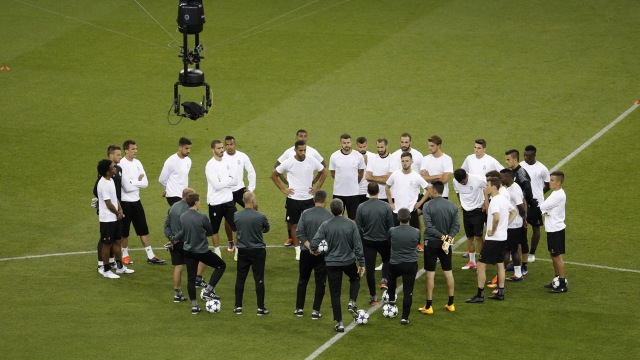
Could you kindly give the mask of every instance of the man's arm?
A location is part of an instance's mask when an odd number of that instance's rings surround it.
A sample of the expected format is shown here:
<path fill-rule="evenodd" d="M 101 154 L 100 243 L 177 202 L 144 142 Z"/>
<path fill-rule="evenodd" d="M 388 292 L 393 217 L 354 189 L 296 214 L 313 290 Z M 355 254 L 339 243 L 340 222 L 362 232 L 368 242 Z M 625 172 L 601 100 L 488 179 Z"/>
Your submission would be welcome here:
<path fill-rule="evenodd" d="M 497 210 L 493 215 L 492 227 L 490 231 L 489 229 L 486 234 L 490 235 L 490 236 L 494 234 L 499 222 L 500 216 L 500 214 Z"/>
<path fill-rule="evenodd" d="M 388 202 L 391 207 L 392 210 L 395 210 L 395 205 L 392 197 L 391 190 L 390 191 L 391 187 L 389 184 L 386 184 L 385 187 L 385 194 L 386 192 Z"/>
<path fill-rule="evenodd" d="M 285 189 L 283 184 L 282 183 L 280 178 L 281 174 L 276 170 L 274 170 L 271 175 L 271 179 L 281 192 L 287 196 L 291 195 L 294 193 L 293 189 L 289 189 L 289 188 Z"/>
<path fill-rule="evenodd" d="M 326 169 L 324 168 L 316 174 L 316 178 L 318 178 L 318 179 L 314 188 L 313 187 L 311 193 L 314 194 L 318 190 L 320 190 L 326 178 Z"/>
<path fill-rule="evenodd" d="M 517 213 L 516 209 L 511 209 L 509 213 L 508 224 L 509 224 L 514 220 L 518 213 Z M 524 220 L 525 222 L 527 221 L 525 220 Z"/>
<path fill-rule="evenodd" d="M 306 233 L 305 222 L 305 218 L 304 213 L 303 213 L 298 222 L 296 229 L 296 235 L 298 239 L 303 245 L 305 247 L 310 250 L 310 242 L 308 237 Z"/>
<path fill-rule="evenodd" d="M 256 187 L 256 173 L 254 168 L 248 156 L 245 155 L 246 159 L 245 160 L 244 167 L 247 172 L 248 186 L 249 191 L 254 192 Z"/>

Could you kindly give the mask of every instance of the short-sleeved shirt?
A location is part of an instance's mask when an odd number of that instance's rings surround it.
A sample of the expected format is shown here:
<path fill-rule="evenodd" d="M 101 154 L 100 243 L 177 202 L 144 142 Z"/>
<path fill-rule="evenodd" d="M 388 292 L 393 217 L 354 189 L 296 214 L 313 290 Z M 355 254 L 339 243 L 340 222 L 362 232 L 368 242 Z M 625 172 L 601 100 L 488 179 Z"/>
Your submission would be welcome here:
<path fill-rule="evenodd" d="M 476 209 L 481 208 L 484 203 L 484 189 L 486 186 L 486 177 L 471 174 L 467 174 L 468 178 L 467 183 L 463 185 L 454 179 L 453 183 L 455 192 L 459 194 L 461 207 L 466 211 L 470 211 Z"/>
<path fill-rule="evenodd" d="M 482 158 L 477 158 L 475 154 L 470 154 L 464 161 L 461 167 L 463 169 L 468 173 L 480 176 L 485 176 L 487 172 L 494 170 L 499 172 L 500 170 L 504 169 L 504 166 L 494 158 L 486 153 Z"/>
<path fill-rule="evenodd" d="M 448 155 L 443 153 L 440 157 L 435 157 L 431 154 L 427 155 L 422 159 L 421 164 L 420 170 L 426 170 L 430 176 L 434 176 L 439 175 L 446 173 L 454 173 L 452 158 Z M 445 184 L 442 196 L 446 198 L 449 196 L 449 187 L 448 182 Z"/>
<path fill-rule="evenodd" d="M 421 166 L 421 162 L 424 156 L 421 152 L 413 148 L 408 151 L 412 154 L 412 168 L 415 172 L 419 174 Z M 399 149 L 390 155 L 391 157 L 391 171 L 400 170 L 402 169 L 401 158 L 402 153 L 403 153 L 402 149 Z"/>
<path fill-rule="evenodd" d="M 524 200 L 524 196 L 522 191 L 519 185 L 514 182 L 511 186 L 506 189 L 509 191 L 510 201 L 512 205 L 517 210 L 519 205 L 523 204 Z M 523 227 L 523 220 L 522 216 L 518 212 L 516 216 L 512 222 L 508 226 L 509 229 L 519 228 Z"/>
<path fill-rule="evenodd" d="M 116 194 L 115 184 L 113 180 L 107 180 L 103 177 L 98 181 L 97 190 L 99 202 L 99 222 L 113 222 L 117 221 L 117 215 L 111 212 L 107 206 L 105 200 L 109 200 L 117 210 L 118 206 L 117 192 Z"/>
<path fill-rule="evenodd" d="M 509 213 L 513 208 L 508 199 L 501 195 L 497 195 L 491 199 L 487 212 L 487 233 L 484 240 L 505 241 L 507 240 L 507 231 L 508 227 Z M 493 219 L 495 213 L 499 213 L 499 221 L 493 235 L 488 235 L 488 231 L 493 229 Z"/>
<path fill-rule="evenodd" d="M 566 195 L 563 189 L 559 189 L 552 192 L 546 200 L 540 205 L 540 209 L 543 214 L 545 214 L 545 220 L 544 224 L 546 233 L 559 231 L 566 228 L 565 218 Z"/>
<path fill-rule="evenodd" d="M 359 195 L 367 195 L 368 193 L 367 189 L 368 185 L 368 181 L 366 180 L 366 176 L 364 173 L 361 182 L 360 180 L 359 187 Z M 365 158 L 365 172 L 369 159 L 375 154 L 369 151 L 365 151 L 367 152 L 362 156 Z"/>
<path fill-rule="evenodd" d="M 289 184 L 289 188 L 295 192 L 287 197 L 296 200 L 308 200 L 313 198 L 313 196 L 310 192 L 314 176 L 314 171 L 321 171 L 325 168 L 319 161 L 307 155 L 303 161 L 296 160 L 295 156 L 287 159 L 276 168 L 276 171 L 280 174 L 287 173 L 287 180 Z"/>
<path fill-rule="evenodd" d="M 366 171 L 371 172 L 373 176 L 385 176 L 391 172 L 391 156 L 389 153 L 385 158 L 381 158 L 379 154 L 375 153 L 375 154 L 368 156 L 367 166 Z M 385 185 L 379 183 L 379 190 L 378 199 L 386 199 Z"/>
<path fill-rule="evenodd" d="M 417 203 L 420 192 L 420 188 L 426 189 L 429 185 L 427 181 L 422 178 L 418 173 L 412 170 L 409 174 L 404 174 L 402 170 L 395 170 L 387 181 L 387 186 L 389 184 L 395 207 L 394 213 L 397 213 L 399 209 L 406 208 L 413 212 L 416 203 Z"/>
<path fill-rule="evenodd" d="M 359 170 L 365 170 L 366 166 L 363 155 L 358 152 L 353 150 L 348 154 L 344 154 L 341 150 L 338 150 L 330 156 L 329 171 L 335 171 L 335 176 L 333 188 L 333 195 L 344 196 L 352 196 L 359 195 L 359 189 L 358 174 Z"/>
<path fill-rule="evenodd" d="M 308 145 L 306 147 L 306 156 L 315 158 L 319 163 L 321 163 L 325 160 L 323 158 L 317 150 L 312 147 Z M 286 160 L 296 155 L 295 150 L 295 146 L 288 148 L 278 159 L 278 161 L 281 165 Z"/>
<path fill-rule="evenodd" d="M 545 183 L 550 183 L 550 175 L 549 171 L 546 166 L 545 166 L 537 160 L 533 165 L 526 164 L 523 160 L 520 164 L 526 171 L 529 175 L 531 183 L 531 188 L 533 197 L 538 201 L 538 204 L 541 204 L 544 200 L 544 189 Z"/>

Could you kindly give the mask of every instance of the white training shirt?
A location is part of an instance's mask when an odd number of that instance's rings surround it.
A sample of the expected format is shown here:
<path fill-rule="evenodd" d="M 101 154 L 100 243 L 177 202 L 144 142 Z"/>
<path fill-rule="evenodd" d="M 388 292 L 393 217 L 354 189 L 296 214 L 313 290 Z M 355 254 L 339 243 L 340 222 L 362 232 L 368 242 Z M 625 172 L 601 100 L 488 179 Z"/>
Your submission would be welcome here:
<path fill-rule="evenodd" d="M 544 225 L 546 233 L 552 232 L 556 232 L 566 228 L 565 219 L 565 215 L 566 195 L 563 189 L 559 189 L 554 191 L 539 206 L 542 213 L 545 215 Z"/>
<path fill-rule="evenodd" d="M 413 148 L 411 148 L 409 152 L 412 154 L 412 170 L 419 174 L 423 157 L 424 157 L 421 152 Z M 402 149 L 399 149 L 390 155 L 391 157 L 391 171 L 400 170 L 402 169 L 401 158 L 402 153 L 403 153 Z"/>
<path fill-rule="evenodd" d="M 364 172 L 363 175 L 361 182 L 359 184 L 359 194 L 362 195 L 368 195 L 368 189 L 367 191 L 368 183 L 369 183 L 366 179 L 366 175 Z M 365 171 L 366 173 L 366 168 L 368 164 L 369 159 L 375 154 L 367 150 L 365 156 L 364 154 L 365 166 Z"/>
<path fill-rule="evenodd" d="M 113 222 L 117 221 L 117 215 L 111 212 L 106 205 L 105 200 L 110 200 L 114 207 L 118 210 L 118 203 L 116 190 L 115 186 L 115 182 L 111 179 L 107 180 L 103 177 L 101 177 L 97 185 L 97 191 L 99 202 L 99 222 Z"/>
<path fill-rule="evenodd" d="M 468 173 L 481 176 L 486 176 L 487 172 L 494 170 L 499 172 L 500 170 L 505 169 L 503 165 L 490 155 L 486 154 L 482 157 L 478 159 L 475 154 L 470 154 L 472 155 L 467 156 L 463 163 L 461 167 L 463 169 Z"/>
<path fill-rule="evenodd" d="M 335 171 L 335 175 L 333 189 L 333 195 L 344 196 L 354 196 L 359 195 L 358 171 L 367 169 L 364 158 L 359 152 L 353 150 L 348 154 L 343 154 L 341 150 L 338 150 L 330 156 L 329 169 L 331 171 Z"/>
<path fill-rule="evenodd" d="M 482 207 L 484 203 L 484 189 L 486 186 L 486 177 L 471 174 L 467 174 L 468 180 L 466 185 L 461 184 L 454 179 L 453 182 L 455 192 L 459 194 L 460 204 L 463 209 L 467 211 L 471 211 Z"/>
<path fill-rule="evenodd" d="M 219 205 L 233 200 L 232 188 L 237 185 L 238 181 L 237 178 L 233 177 L 234 173 L 231 172 L 229 162 L 224 154 L 221 160 L 216 160 L 214 156 L 206 163 L 205 173 L 208 185 L 207 202 L 210 205 Z"/>
<path fill-rule="evenodd" d="M 230 155 L 225 152 L 224 157 L 229 163 L 231 173 L 234 174 L 234 178 L 238 179 L 238 184 L 230 189 L 234 192 L 245 187 L 244 178 L 244 172 L 246 169 L 247 175 L 248 185 L 247 189 L 252 192 L 254 192 L 256 185 L 256 172 L 249 158 L 245 153 L 236 150 L 235 155 Z"/>
<path fill-rule="evenodd" d="M 533 165 L 526 164 L 523 160 L 520 164 L 527 172 L 529 174 L 531 181 L 531 185 L 533 197 L 537 200 L 538 204 L 541 204 L 544 200 L 544 189 L 545 183 L 550 182 L 550 175 L 549 171 L 546 166 L 545 166 L 537 160 Z"/>
<path fill-rule="evenodd" d="M 321 163 L 325 160 L 323 158 L 317 150 L 312 147 L 308 145 L 306 147 L 306 156 L 315 158 L 319 163 Z M 280 164 L 281 164 L 286 160 L 289 158 L 293 157 L 296 155 L 295 150 L 295 146 L 293 146 L 288 149 L 277 159 Z"/>
<path fill-rule="evenodd" d="M 488 215 L 487 220 L 487 232 L 484 240 L 507 241 L 507 234 L 509 215 L 510 211 L 514 209 L 508 199 L 501 195 L 493 197 L 489 205 L 487 212 Z M 493 235 L 488 235 L 488 231 L 492 229 L 493 225 L 494 213 L 499 213 L 499 221 L 496 229 Z"/>
<path fill-rule="evenodd" d="M 183 189 L 188 188 L 189 180 L 189 174 L 192 162 L 192 160 L 187 156 L 180 158 L 177 153 L 170 156 L 165 162 L 158 180 L 161 185 L 165 188 L 166 193 L 166 197 L 182 197 Z"/>
<path fill-rule="evenodd" d="M 318 160 L 312 157 L 306 156 L 304 160 L 300 161 L 293 157 L 288 158 L 275 169 L 279 174 L 287 173 L 288 188 L 293 189 L 294 193 L 288 197 L 295 200 L 308 200 L 313 198 L 313 196 L 310 192 L 314 176 L 314 171 L 321 171 L 325 168 Z"/>
<path fill-rule="evenodd" d="M 400 170 L 396 170 L 391 175 L 387 181 L 387 185 L 389 185 L 392 197 L 393 197 L 395 206 L 394 213 L 397 213 L 399 209 L 406 208 L 413 212 L 416 203 L 417 203 L 421 188 L 425 190 L 430 184 L 425 180 L 416 172 L 412 170 L 409 174 L 405 174 Z"/>
<path fill-rule="evenodd" d="M 517 214 L 513 221 L 508 226 L 509 229 L 521 228 L 523 225 L 523 219 L 519 212 L 518 206 L 524 203 L 524 195 L 519 185 L 514 182 L 511 186 L 507 188 L 510 197 L 510 201 L 512 205 L 516 208 Z"/>
<path fill-rule="evenodd" d="M 385 176 L 391 172 L 391 156 L 389 153 L 385 158 L 381 158 L 379 154 L 376 153 L 368 157 L 366 172 L 370 172 L 374 176 Z M 385 185 L 379 183 L 379 190 L 378 199 L 387 199 L 385 188 Z"/>
<path fill-rule="evenodd" d="M 119 164 L 122 170 L 122 185 L 121 200 L 128 202 L 136 202 L 140 200 L 139 190 L 148 187 L 148 179 L 145 171 L 140 161 L 134 158 L 131 162 L 125 158 L 122 158 Z M 142 173 L 144 176 L 141 180 L 137 180 Z"/>
<path fill-rule="evenodd" d="M 454 171 L 452 158 L 448 155 L 443 153 L 440 157 L 435 157 L 431 154 L 424 157 L 421 162 L 420 171 L 425 170 L 428 172 L 429 176 L 435 176 L 440 175 L 446 173 L 450 173 L 451 178 Z M 442 196 L 447 198 L 449 195 L 449 182 L 445 183 L 445 184 Z"/>

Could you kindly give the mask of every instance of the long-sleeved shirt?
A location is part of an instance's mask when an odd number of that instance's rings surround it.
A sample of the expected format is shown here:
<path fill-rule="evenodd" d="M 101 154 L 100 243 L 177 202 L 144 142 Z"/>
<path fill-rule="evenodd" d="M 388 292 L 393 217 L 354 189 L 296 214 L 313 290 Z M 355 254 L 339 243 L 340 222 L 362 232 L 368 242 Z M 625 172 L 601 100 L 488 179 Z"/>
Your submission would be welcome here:
<path fill-rule="evenodd" d="M 265 215 L 262 213 L 250 208 L 246 208 L 240 211 L 239 211 L 234 214 L 234 222 L 237 233 L 237 242 L 236 246 L 240 249 L 245 248 L 264 248 L 266 247 L 263 236 L 263 233 L 267 233 L 270 229 L 270 225 Z"/>
<path fill-rule="evenodd" d="M 540 203 L 540 209 L 543 214 L 545 214 L 545 220 L 544 225 L 547 233 L 560 231 L 566 228 L 565 218 L 566 195 L 563 189 L 559 189 L 553 191 L 541 205 Z"/>
<path fill-rule="evenodd" d="M 122 187 L 121 200 L 127 202 L 135 202 L 140 200 L 139 190 L 148 187 L 148 179 L 145 171 L 140 161 L 134 158 L 131 162 L 125 158 L 122 158 L 119 164 L 122 170 Z M 140 175 L 144 174 L 144 176 L 139 180 Z"/>
<path fill-rule="evenodd" d="M 425 203 L 423 207 L 423 216 L 425 227 L 424 237 L 427 247 L 441 247 L 442 243 L 441 236 L 446 235 L 454 236 L 460 231 L 460 226 L 457 206 L 450 201 L 442 197 L 436 197 Z"/>
<path fill-rule="evenodd" d="M 230 155 L 227 153 L 224 154 L 224 158 L 229 162 L 230 169 L 232 174 L 234 178 L 238 179 L 238 184 L 231 189 L 232 191 L 236 191 L 245 187 L 244 178 L 244 172 L 246 169 L 248 184 L 247 189 L 252 192 L 254 192 L 256 187 L 256 173 L 254 168 L 248 156 L 244 153 L 240 151 L 236 151 L 234 155 Z"/>
<path fill-rule="evenodd" d="M 213 229 L 207 216 L 193 209 L 189 209 L 180 216 L 180 220 L 182 228 L 175 236 L 176 240 L 184 240 L 183 250 L 195 253 L 205 253 L 209 251 L 207 237 L 213 235 Z"/>
<path fill-rule="evenodd" d="M 304 246 L 300 246 L 302 251 L 309 251 L 304 244 L 307 241 L 311 241 L 322 223 L 329 220 L 333 217 L 331 213 L 323 207 L 315 206 L 304 211 L 301 216 L 296 229 L 296 234 L 300 242 Z"/>
<path fill-rule="evenodd" d="M 184 201 L 181 200 L 173 204 L 168 211 L 164 224 L 164 233 L 167 238 L 171 238 L 177 234 L 181 231 L 182 227 L 180 219 L 181 215 L 189 209 L 188 204 Z"/>
<path fill-rule="evenodd" d="M 407 224 L 394 227 L 389 230 L 389 238 L 391 246 L 390 264 L 410 263 L 417 262 L 417 257 L 416 248 L 419 243 L 420 237 L 420 231 L 417 229 Z"/>
<path fill-rule="evenodd" d="M 537 201 L 533 196 L 532 188 L 531 183 L 531 178 L 527 172 L 522 166 L 518 165 L 518 167 L 512 170 L 514 175 L 514 180 L 521 188 L 528 206 L 537 206 L 539 205 Z"/>
<path fill-rule="evenodd" d="M 312 250 L 317 250 L 319 243 L 325 239 L 328 245 L 328 249 L 325 255 L 325 262 L 327 266 L 344 266 L 352 264 L 357 259 L 360 266 L 364 266 L 364 257 L 361 239 L 356 224 L 351 220 L 342 216 L 334 216 L 333 218 L 322 223 L 312 240 L 310 246 Z"/>
<path fill-rule="evenodd" d="M 388 231 L 394 224 L 394 219 L 393 212 L 389 204 L 378 199 L 373 198 L 359 205 L 356 213 L 356 217 L 355 221 L 360 231 L 361 240 L 380 241 L 386 241 L 388 238 Z"/>
<path fill-rule="evenodd" d="M 190 158 L 186 156 L 184 158 L 180 158 L 177 153 L 170 156 L 165 162 L 158 180 L 159 182 L 165 189 L 167 197 L 182 197 L 183 190 L 188 187 L 189 181 L 189 173 L 192 162 Z"/>
<path fill-rule="evenodd" d="M 208 162 L 205 169 L 208 187 L 207 198 L 207 203 L 210 205 L 217 205 L 232 201 L 233 199 L 233 194 L 231 189 L 236 185 L 238 181 L 230 170 L 229 164 L 224 157 L 220 160 L 218 160 L 213 157 Z"/>

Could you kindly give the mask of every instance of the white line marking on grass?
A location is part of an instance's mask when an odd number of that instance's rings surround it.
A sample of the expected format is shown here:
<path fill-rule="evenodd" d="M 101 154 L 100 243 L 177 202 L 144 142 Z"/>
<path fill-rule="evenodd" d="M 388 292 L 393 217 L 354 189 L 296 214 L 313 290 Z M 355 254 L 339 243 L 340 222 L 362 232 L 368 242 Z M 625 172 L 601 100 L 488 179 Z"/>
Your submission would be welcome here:
<path fill-rule="evenodd" d="M 567 264 L 572 265 L 601 269 L 610 270 L 623 272 L 640 273 L 640 270 L 633 269 L 619 268 L 601 265 L 584 263 L 565 261 L 564 260 L 564 264 L 567 265 Z M 536 261 L 540 261 L 551 262 L 553 261 L 550 259 L 543 259 L 537 258 Z"/>

